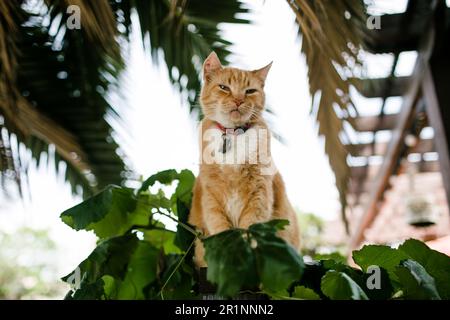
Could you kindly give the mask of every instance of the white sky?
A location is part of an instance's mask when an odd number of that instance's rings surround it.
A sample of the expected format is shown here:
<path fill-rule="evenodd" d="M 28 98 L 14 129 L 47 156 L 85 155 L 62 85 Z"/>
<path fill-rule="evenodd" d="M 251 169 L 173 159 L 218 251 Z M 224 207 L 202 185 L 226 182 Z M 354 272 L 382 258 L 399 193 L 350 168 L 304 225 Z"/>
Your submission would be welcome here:
<path fill-rule="evenodd" d="M 335 218 L 339 209 L 338 196 L 334 183 L 334 178 L 324 155 L 322 142 L 318 139 L 314 120 L 309 114 L 310 104 L 305 64 L 300 52 L 300 46 L 293 14 L 285 1 L 275 0 L 251 1 L 254 12 L 251 17 L 254 23 L 246 26 L 223 26 L 225 37 L 236 43 L 232 48 L 232 66 L 252 69 L 261 67 L 274 60 L 266 85 L 267 102 L 275 113 L 270 119 L 275 129 L 287 142 L 285 146 L 274 140 L 272 154 L 286 184 L 288 195 L 293 205 L 303 211 L 315 213 L 327 219 Z M 122 110 L 127 134 L 123 134 L 124 149 L 137 173 L 147 176 L 160 170 L 171 168 L 181 169 L 186 168 L 198 173 L 197 164 L 196 124 L 186 106 L 180 106 L 181 99 L 170 84 L 165 67 L 155 67 L 144 53 L 138 41 L 133 41 L 128 70 L 124 77 L 124 91 L 127 107 Z M 38 228 L 48 228 L 52 237 L 60 244 L 63 253 L 62 274 L 68 272 L 91 251 L 95 244 L 95 236 L 86 232 L 76 232 L 65 226 L 59 219 L 59 214 L 82 199 L 72 196 L 68 185 L 50 169 L 44 168 L 31 168 L 29 180 L 32 200 L 0 203 L 1 228 L 13 232 L 18 225 L 25 225 Z M 374 68 L 369 66 L 368 75 L 378 76 L 390 69 L 390 54 L 378 57 L 372 57 Z M 361 111 L 370 115 L 379 106 L 378 102 L 359 97 L 360 104 L 367 106 Z M 394 1 L 378 1 L 394 8 L 394 12 L 403 11 L 405 0 Z M 405 58 L 405 65 L 398 68 L 400 74 L 408 74 L 415 56 Z M 394 101 L 392 111 L 398 109 L 399 103 Z"/>

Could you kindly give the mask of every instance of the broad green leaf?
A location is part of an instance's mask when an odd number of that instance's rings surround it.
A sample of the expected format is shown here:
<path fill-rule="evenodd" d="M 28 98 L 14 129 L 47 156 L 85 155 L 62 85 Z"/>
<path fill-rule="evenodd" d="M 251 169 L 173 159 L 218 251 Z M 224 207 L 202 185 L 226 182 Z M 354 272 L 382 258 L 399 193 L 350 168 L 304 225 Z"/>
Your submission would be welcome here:
<path fill-rule="evenodd" d="M 369 266 L 378 266 L 384 268 L 389 274 L 392 279 L 396 281 L 397 277 L 394 271 L 395 267 L 399 265 L 402 260 L 408 259 L 408 255 L 396 249 L 391 248 L 387 246 L 379 245 L 365 245 L 362 249 L 353 252 L 353 260 L 362 268 L 365 273 Z"/>
<path fill-rule="evenodd" d="M 264 289 L 269 290 L 278 291 L 287 288 L 293 281 L 297 280 L 301 277 L 304 267 L 303 260 L 293 247 L 277 236 L 276 233 L 287 225 L 286 220 L 274 220 L 264 224 L 255 224 L 249 227 L 250 245 L 256 257 L 257 268 Z"/>
<path fill-rule="evenodd" d="M 176 234 L 174 241 L 175 245 L 179 248 L 184 251 L 188 250 L 188 249 L 195 238 L 195 235 L 192 233 L 180 224 L 182 223 L 189 226 L 188 222 L 188 218 L 190 209 L 190 204 L 188 205 L 183 202 L 178 198 L 176 202 L 177 209 L 178 219 L 181 223 L 178 224 Z M 192 229 L 195 230 L 195 228 L 191 226 Z"/>
<path fill-rule="evenodd" d="M 113 192 L 120 187 L 111 185 L 108 186 L 102 191 L 96 195 L 69 209 L 65 211 L 61 214 L 61 218 L 63 221 L 65 223 L 76 230 L 85 229 L 89 224 L 97 222 L 102 220 L 109 211 L 112 205 L 113 197 Z"/>
<path fill-rule="evenodd" d="M 248 234 L 238 229 L 232 229 L 204 239 L 205 253 L 205 259 L 208 265 L 207 276 L 208 280 L 218 285 L 218 294 L 225 296 L 234 296 L 243 286 L 254 287 L 258 284 L 258 277 L 256 273 L 256 259 L 248 240 Z"/>
<path fill-rule="evenodd" d="M 195 177 L 191 171 L 184 169 L 186 170 L 182 170 L 178 176 L 179 183 L 178 184 L 174 195 L 176 195 L 177 199 L 178 199 L 186 205 L 190 206 L 192 198 L 192 190 L 194 185 L 195 179 Z"/>
<path fill-rule="evenodd" d="M 155 229 L 151 230 L 144 230 L 144 240 L 148 241 L 154 246 L 160 249 L 162 248 L 166 254 L 171 253 L 181 253 L 180 249 L 175 245 L 175 232 L 168 230 L 164 230 Z"/>
<path fill-rule="evenodd" d="M 395 271 L 403 287 L 404 297 L 407 299 L 416 299 L 425 300 L 423 299 L 439 300 L 441 299 L 438 292 L 436 288 L 435 279 L 427 273 L 424 267 L 417 262 L 413 260 L 407 259 L 409 260 L 402 261 L 400 265 L 396 267 Z"/>
<path fill-rule="evenodd" d="M 296 286 L 293 294 L 292 297 L 300 299 L 309 300 L 320 300 L 320 296 L 313 290 L 309 288 L 302 286 Z"/>
<path fill-rule="evenodd" d="M 323 261 L 313 261 L 311 262 L 305 262 L 305 268 L 302 276 L 299 281 L 295 282 L 295 285 L 300 285 L 311 289 L 318 294 L 322 298 L 326 298 L 321 291 L 321 280 L 328 270 L 323 266 Z"/>
<path fill-rule="evenodd" d="M 103 281 L 104 285 L 103 287 L 104 291 L 104 297 L 106 300 L 110 300 L 115 299 L 115 298 L 117 294 L 117 285 L 119 281 L 117 280 L 113 277 L 109 275 L 105 275 L 100 279 Z"/>
<path fill-rule="evenodd" d="M 127 234 L 127 235 L 115 237 L 102 241 L 86 259 L 73 271 L 68 275 L 62 278 L 63 281 L 67 282 L 71 279 L 77 278 L 77 274 L 79 274 L 82 282 L 88 284 L 92 284 L 105 275 L 109 275 L 117 279 L 124 279 L 130 259 L 136 249 L 138 244 L 138 240 L 135 234 Z"/>
<path fill-rule="evenodd" d="M 337 262 L 346 263 L 346 259 L 347 260 L 345 256 L 338 252 L 332 252 L 334 253 L 324 254 L 318 254 L 314 255 L 313 259 L 316 260 L 333 260 Z"/>
<path fill-rule="evenodd" d="M 389 298 L 393 295 L 393 290 L 391 282 L 386 270 L 379 268 L 376 275 L 380 279 L 376 278 L 381 282 L 374 282 L 374 278 L 368 278 L 374 275 L 374 272 L 365 273 L 360 270 L 351 267 L 341 262 L 330 259 L 327 260 L 315 261 L 314 262 L 306 263 L 304 273 L 300 281 L 296 282 L 296 285 L 300 285 L 311 289 L 324 299 L 321 289 L 321 279 L 327 272 L 332 270 L 344 273 L 352 279 L 365 293 L 370 300 L 374 299 L 377 300 L 384 300 Z M 373 286 L 378 284 L 381 286 Z"/>
<path fill-rule="evenodd" d="M 450 278 L 450 257 L 429 248 L 423 242 L 412 239 L 408 239 L 398 249 L 394 249 L 387 246 L 375 245 L 364 246 L 361 250 L 353 252 L 353 260 L 365 270 L 368 266 L 373 265 L 379 266 L 385 269 L 396 286 L 399 281 L 396 268 L 404 260 L 410 259 L 415 261 L 424 267 L 427 273 L 435 279 L 437 288 L 440 296 L 444 299 L 450 299 L 450 281 L 447 280 Z"/>
<path fill-rule="evenodd" d="M 171 201 L 167 198 L 162 190 L 160 190 L 155 194 L 147 194 L 144 196 L 140 195 L 145 199 L 146 206 L 147 205 L 151 208 L 164 209 L 170 211 L 171 209 Z"/>
<path fill-rule="evenodd" d="M 251 225 L 248 230 L 232 229 L 204 239 L 205 251 L 205 258 L 208 265 L 208 271 L 207 276 L 208 280 L 218 285 L 218 295 L 232 296 L 238 292 L 240 288 L 255 286 L 261 283 L 264 289 L 269 292 L 277 292 L 287 288 L 292 282 L 300 278 L 304 267 L 302 258 L 292 247 L 276 235 L 277 231 L 285 225 L 285 221 L 278 220 Z"/>
<path fill-rule="evenodd" d="M 332 270 L 327 272 L 321 281 L 321 288 L 323 293 L 329 298 L 333 300 L 368 300 L 367 296 L 361 287 L 346 274 L 342 272 Z"/>
<path fill-rule="evenodd" d="M 122 234 L 126 229 L 130 227 L 137 215 L 130 214 L 136 209 L 137 202 L 132 189 L 122 188 L 115 186 L 107 186 L 102 192 L 71 208 L 65 211 L 61 215 L 62 221 L 71 227 L 76 230 L 93 230 L 99 238 L 105 238 Z"/>
<path fill-rule="evenodd" d="M 159 250 L 146 241 L 139 241 L 138 245 L 130 260 L 124 280 L 116 280 L 116 286 L 115 288 L 116 294 L 113 299 L 125 300 L 134 299 L 140 300 L 145 298 L 143 289 L 153 281 L 154 281 L 157 275 L 157 270 Z"/>
<path fill-rule="evenodd" d="M 149 187 L 153 186 L 155 182 L 159 182 L 166 185 L 171 183 L 176 179 L 178 178 L 178 174 L 176 170 L 172 169 L 168 169 L 170 170 L 161 171 L 151 176 L 146 180 L 143 182 L 141 187 L 138 192 L 142 192 L 148 190 Z"/>
<path fill-rule="evenodd" d="M 368 289 L 366 285 L 365 274 L 360 270 L 355 269 L 341 262 L 337 262 L 333 260 L 323 260 L 321 261 L 323 268 L 324 268 L 328 271 L 332 270 L 335 271 L 341 272 L 345 274 L 349 277 L 360 287 L 366 292 L 368 291 L 365 289 Z"/>
<path fill-rule="evenodd" d="M 104 294 L 104 281 L 101 279 L 99 279 L 93 283 L 90 283 L 82 285 L 80 289 L 73 291 L 73 290 L 68 293 L 65 298 L 65 300 L 99 300 L 103 298 Z"/>
<path fill-rule="evenodd" d="M 394 292 L 394 288 L 388 273 L 385 268 L 379 267 L 378 268 L 366 270 L 366 271 L 363 275 L 361 282 L 358 282 L 368 296 L 370 300 L 385 300 L 389 299 L 393 296 Z"/>
<path fill-rule="evenodd" d="M 435 279 L 435 284 L 442 299 L 450 299 L 450 257 L 437 251 L 431 249 L 423 242 L 413 239 L 408 239 L 398 249 L 407 255 L 411 259 L 416 261 L 425 269 L 427 273 Z"/>

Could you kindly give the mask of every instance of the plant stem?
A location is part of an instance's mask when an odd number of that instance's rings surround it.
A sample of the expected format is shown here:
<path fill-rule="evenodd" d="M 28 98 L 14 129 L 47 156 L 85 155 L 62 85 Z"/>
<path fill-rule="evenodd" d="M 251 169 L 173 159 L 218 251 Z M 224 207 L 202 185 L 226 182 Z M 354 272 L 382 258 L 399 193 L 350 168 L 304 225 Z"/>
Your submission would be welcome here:
<path fill-rule="evenodd" d="M 135 229 L 155 230 L 159 230 L 169 232 L 174 232 L 174 231 L 164 228 L 156 226 L 150 225 L 134 225 L 130 227 L 125 233 L 128 233 Z"/>
<path fill-rule="evenodd" d="M 198 237 L 201 235 L 193 229 L 191 227 L 175 218 L 168 214 L 164 213 L 159 210 L 157 210 L 157 214 L 158 213 L 171 219 L 176 222 L 185 229 L 194 235 L 194 236 Z"/>
<path fill-rule="evenodd" d="M 166 286 L 175 273 L 179 268 L 187 255 L 193 246 L 197 237 L 192 241 L 192 242 L 180 260 L 177 264 L 174 269 L 171 273 L 168 278 L 163 285 L 160 290 L 159 295 L 161 295 L 162 300 L 164 300 L 163 292 Z"/>

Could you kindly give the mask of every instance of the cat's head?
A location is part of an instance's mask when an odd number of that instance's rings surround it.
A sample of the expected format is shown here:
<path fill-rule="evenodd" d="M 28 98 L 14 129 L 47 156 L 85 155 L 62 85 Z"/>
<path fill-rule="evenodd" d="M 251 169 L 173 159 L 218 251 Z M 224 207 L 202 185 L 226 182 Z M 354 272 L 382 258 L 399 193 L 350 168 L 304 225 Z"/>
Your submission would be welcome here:
<path fill-rule="evenodd" d="M 272 63 L 258 70 L 249 71 L 227 67 L 223 67 L 217 55 L 213 51 L 205 61 L 203 65 L 203 84 L 200 99 L 203 112 L 206 118 L 216 121 L 226 127 L 235 127 L 243 125 L 259 117 L 263 111 L 265 102 L 264 83 Z"/>

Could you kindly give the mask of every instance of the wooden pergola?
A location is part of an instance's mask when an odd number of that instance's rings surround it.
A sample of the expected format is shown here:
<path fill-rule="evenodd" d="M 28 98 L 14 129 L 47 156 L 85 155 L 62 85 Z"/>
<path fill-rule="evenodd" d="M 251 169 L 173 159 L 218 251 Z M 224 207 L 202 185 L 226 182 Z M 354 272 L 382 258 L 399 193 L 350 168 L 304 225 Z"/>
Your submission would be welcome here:
<path fill-rule="evenodd" d="M 381 16 L 381 29 L 373 29 L 373 38 L 367 47 L 374 54 L 391 53 L 395 56 L 390 76 L 382 79 L 365 79 L 357 89 L 366 98 L 382 98 L 383 102 L 379 115 L 375 116 L 358 117 L 355 122 L 357 132 L 372 132 L 374 139 L 369 143 L 347 145 L 350 155 L 356 157 L 365 157 L 382 156 L 382 164 L 357 166 L 351 167 L 351 178 L 348 196 L 358 203 L 362 194 L 366 194 L 364 203 L 360 203 L 364 209 L 363 214 L 352 227 L 351 242 L 350 249 L 356 249 L 364 240 L 364 233 L 371 225 L 378 215 L 385 191 L 390 188 L 389 180 L 391 176 L 401 173 L 408 154 L 414 153 L 423 154 L 429 152 L 437 152 L 439 160 L 427 161 L 423 156 L 417 166 L 420 172 L 441 171 L 448 204 L 450 200 L 450 31 L 450 10 L 446 5 L 445 0 L 410 0 L 404 13 Z M 406 51 L 417 51 L 417 58 L 413 73 L 407 77 L 396 77 L 394 72 L 400 53 Z M 398 114 L 385 114 L 385 104 L 388 97 L 402 97 L 402 104 Z M 391 138 L 389 142 L 376 142 L 375 133 L 382 130 L 390 130 Z M 424 127 L 433 127 L 434 135 L 433 139 L 421 139 L 420 133 Z M 368 188 L 368 179 L 373 179 L 372 182 Z M 416 139 L 405 139 L 408 136 Z M 374 178 L 368 177 L 374 173 Z"/>

